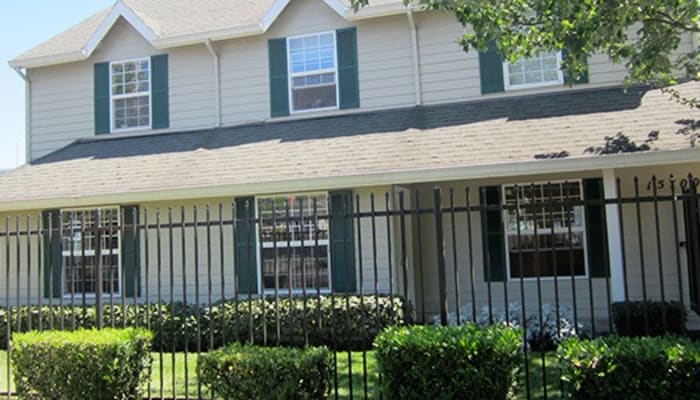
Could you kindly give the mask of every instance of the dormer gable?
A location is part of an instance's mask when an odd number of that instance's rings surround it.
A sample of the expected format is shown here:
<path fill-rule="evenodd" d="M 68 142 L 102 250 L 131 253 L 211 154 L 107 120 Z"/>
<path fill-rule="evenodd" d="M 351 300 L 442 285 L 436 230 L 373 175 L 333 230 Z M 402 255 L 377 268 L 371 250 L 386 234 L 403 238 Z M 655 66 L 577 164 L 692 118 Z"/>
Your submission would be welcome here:
<path fill-rule="evenodd" d="M 79 61 L 88 59 L 120 18 L 124 19 L 147 41 L 155 48 L 160 50 L 203 43 L 207 41 L 217 41 L 265 34 L 293 0 L 210 0 L 203 4 L 192 0 L 119 0 L 111 7 L 95 15 L 10 61 L 10 66 L 14 68 L 32 68 Z M 346 0 L 321 0 L 340 17 L 348 22 L 371 18 L 405 13 L 406 8 L 401 0 L 378 0 L 355 13 Z"/>

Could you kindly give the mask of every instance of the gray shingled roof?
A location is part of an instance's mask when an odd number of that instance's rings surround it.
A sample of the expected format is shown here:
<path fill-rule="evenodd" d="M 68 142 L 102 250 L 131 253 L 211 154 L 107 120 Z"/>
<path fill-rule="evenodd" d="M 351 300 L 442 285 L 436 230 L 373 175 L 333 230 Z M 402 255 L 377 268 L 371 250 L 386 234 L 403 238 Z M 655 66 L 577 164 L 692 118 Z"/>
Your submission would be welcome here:
<path fill-rule="evenodd" d="M 158 39 L 167 39 L 207 32 L 215 33 L 228 29 L 259 25 L 276 0 L 208 0 L 204 1 L 182 0 L 122 0 L 156 35 Z M 18 56 L 11 61 L 14 65 L 20 65 L 28 60 L 72 54 L 81 52 L 90 38 L 110 12 L 114 6 L 109 7 Z M 401 0 L 370 0 L 370 6 L 381 6 L 389 4 L 401 4 Z M 344 0 L 346 7 L 350 7 L 350 0 Z"/>
<path fill-rule="evenodd" d="M 559 93 L 496 99 L 483 101 L 350 114 L 313 119 L 264 123 L 220 129 L 105 139 L 81 140 L 0 178 L 0 210 L 3 203 L 44 199 L 65 199 L 86 196 L 112 196 L 117 194 L 150 192 L 266 183 L 279 183 L 300 179 L 336 178 L 413 171 L 438 170 L 445 168 L 499 165 L 528 161 L 544 163 L 546 158 L 559 157 L 593 159 L 601 157 L 592 148 L 605 146 L 605 136 L 614 136 L 618 133 L 640 148 L 652 137 L 658 138 L 648 143 L 652 151 L 666 151 L 690 148 L 689 138 L 677 132 L 685 119 L 700 117 L 698 111 L 681 106 L 656 90 L 632 89 L 626 94 L 618 88 L 563 91 Z M 683 92 L 700 93 L 700 83 L 689 83 L 681 86 Z"/>

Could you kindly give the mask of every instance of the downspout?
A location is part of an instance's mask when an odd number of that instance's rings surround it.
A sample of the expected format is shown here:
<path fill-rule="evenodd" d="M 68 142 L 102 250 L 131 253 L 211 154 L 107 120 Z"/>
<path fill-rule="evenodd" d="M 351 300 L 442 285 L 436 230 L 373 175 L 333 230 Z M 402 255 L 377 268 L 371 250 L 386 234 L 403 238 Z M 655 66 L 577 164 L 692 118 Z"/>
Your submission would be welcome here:
<path fill-rule="evenodd" d="M 418 42 L 417 31 L 414 18 L 412 5 L 408 4 L 406 11 L 411 35 L 412 45 L 413 66 L 414 76 L 414 83 L 415 101 L 417 107 L 423 104 L 422 96 L 422 92 L 420 72 L 420 59 Z"/>
<path fill-rule="evenodd" d="M 31 80 L 28 75 L 27 71 L 22 72 L 21 68 L 17 67 L 18 68 L 14 68 L 15 72 L 24 80 L 25 84 L 25 162 L 30 164 L 31 158 L 31 138 L 30 140 L 31 132 L 31 95 L 32 91 Z"/>
<path fill-rule="evenodd" d="M 204 43 L 206 47 L 211 54 L 213 58 L 214 63 L 215 85 L 216 112 L 216 118 L 215 127 L 222 127 L 221 97 L 220 74 L 220 62 L 219 55 L 214 49 L 211 40 L 207 39 Z"/>

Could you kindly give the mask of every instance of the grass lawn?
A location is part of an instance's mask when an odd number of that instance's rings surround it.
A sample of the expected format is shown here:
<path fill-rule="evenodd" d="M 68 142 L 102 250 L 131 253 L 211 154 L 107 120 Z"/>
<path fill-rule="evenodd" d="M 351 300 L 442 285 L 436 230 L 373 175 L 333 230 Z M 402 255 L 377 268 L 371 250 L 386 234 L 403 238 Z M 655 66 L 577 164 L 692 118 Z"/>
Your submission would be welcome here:
<path fill-rule="evenodd" d="M 153 364 L 149 390 L 153 398 L 185 398 L 185 393 L 192 399 L 199 398 L 200 390 L 203 398 L 210 398 L 209 394 L 204 387 L 198 388 L 196 376 L 196 354 L 172 353 L 153 353 Z M 333 378 L 333 386 L 337 386 L 337 391 L 332 392 L 330 399 L 350 399 L 351 391 L 354 399 L 377 399 L 378 381 L 377 366 L 373 352 L 341 352 L 336 354 L 337 373 Z M 544 376 L 546 380 L 546 393 L 548 399 L 559 399 L 561 395 L 559 389 L 559 376 L 555 366 L 556 358 L 553 353 L 546 353 L 544 363 L 546 369 L 543 375 L 541 353 L 529 353 L 528 358 L 528 365 L 530 380 L 530 399 L 542 399 L 545 395 Z M 0 351 L 0 392 L 6 393 L 8 388 L 7 363 L 7 352 Z M 525 375 L 525 368 L 521 368 L 519 375 L 518 390 L 518 399 L 527 399 Z"/>

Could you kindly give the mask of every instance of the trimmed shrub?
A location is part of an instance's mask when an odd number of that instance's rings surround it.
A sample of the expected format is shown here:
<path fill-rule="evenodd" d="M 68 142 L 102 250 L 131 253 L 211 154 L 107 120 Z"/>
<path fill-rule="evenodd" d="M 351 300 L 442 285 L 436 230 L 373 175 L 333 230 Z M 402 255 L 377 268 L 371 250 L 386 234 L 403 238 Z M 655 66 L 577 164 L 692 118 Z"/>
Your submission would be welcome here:
<path fill-rule="evenodd" d="M 382 375 L 381 390 L 386 399 L 507 399 L 512 397 L 516 382 L 516 374 L 522 361 L 522 335 L 520 330 L 502 325 L 495 325 L 484 329 L 472 324 L 451 327 L 433 326 L 396 327 L 386 329 L 375 339 L 374 346 L 379 371 Z"/>
<path fill-rule="evenodd" d="M 235 341 L 248 341 L 252 335 L 255 344 L 299 346 L 310 345 L 324 345 L 337 350 L 354 350 L 369 349 L 374 338 L 384 327 L 400 324 L 409 324 L 412 320 L 412 307 L 399 296 L 310 296 L 305 299 L 299 297 L 283 298 L 276 304 L 273 299 L 231 300 L 198 307 L 183 302 L 154 304 L 103 305 L 103 326 L 128 327 L 149 327 L 154 336 L 153 345 L 154 350 L 172 351 L 196 350 L 198 330 L 201 336 L 202 351 L 217 348 Z M 61 327 L 61 320 L 66 329 L 92 328 L 97 326 L 97 315 L 95 306 L 41 307 L 14 307 L 9 310 L 12 331 L 22 332 L 37 328 L 41 319 L 44 329 L 49 328 L 49 321 L 53 321 L 53 328 Z M 8 309 L 0 309 L 0 326 L 7 326 Z M 0 332 L 0 347 L 7 348 L 7 338 L 3 328 Z"/>
<path fill-rule="evenodd" d="M 636 399 L 641 400 L 672 399 L 700 399 L 700 345 L 683 338 L 667 337 L 620 338 L 611 336 L 592 340 L 571 339 L 563 343 L 559 348 L 557 353 L 562 373 L 563 389 L 567 399 Z"/>
<path fill-rule="evenodd" d="M 52 331 L 21 333 L 12 334 L 13 351 L 11 357 L 14 368 L 15 380 L 18 394 L 21 399 L 42 399 L 69 400 L 85 398 L 125 400 L 142 398 L 142 390 L 150 375 L 151 356 L 149 348 L 152 334 L 146 330 L 129 328 L 131 329 L 80 330 L 71 332 Z"/>
<path fill-rule="evenodd" d="M 212 351 L 199 357 L 197 365 L 197 373 L 199 381 L 219 397 L 232 400 L 264 399 L 275 400 L 308 400 L 327 399 L 330 392 L 333 363 L 332 355 L 328 349 L 321 347 L 311 347 L 303 349 L 279 347 L 262 347 L 234 344 L 223 349 Z"/>
<path fill-rule="evenodd" d="M 679 302 L 643 301 L 629 301 L 627 302 L 617 302 L 612 304 L 613 321 L 618 335 L 630 337 L 649 336 L 661 336 L 669 333 L 674 334 L 680 334 L 683 332 L 685 323 L 687 319 L 687 311 Z M 645 311 L 647 316 L 646 320 L 647 326 L 645 330 L 645 319 L 644 317 Z"/>

